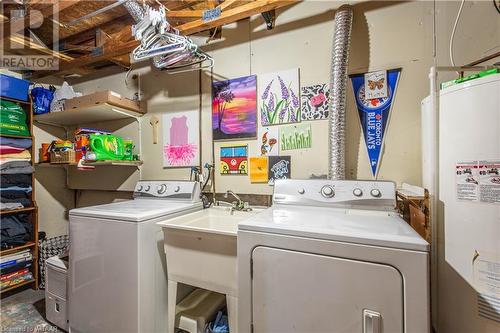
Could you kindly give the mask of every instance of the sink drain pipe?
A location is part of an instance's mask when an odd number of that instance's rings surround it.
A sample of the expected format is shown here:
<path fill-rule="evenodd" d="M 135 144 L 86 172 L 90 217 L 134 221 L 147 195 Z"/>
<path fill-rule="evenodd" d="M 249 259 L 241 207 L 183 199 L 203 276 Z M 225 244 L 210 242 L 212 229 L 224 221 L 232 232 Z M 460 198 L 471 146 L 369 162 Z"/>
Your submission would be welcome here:
<path fill-rule="evenodd" d="M 352 25 L 353 14 L 351 5 L 343 5 L 336 11 L 335 18 L 335 29 L 333 41 L 333 46 L 330 83 L 330 92 L 329 107 L 330 111 L 329 122 L 329 155 L 328 178 L 334 180 L 341 180 L 345 179 L 345 122 L 346 104 L 347 72 Z"/>

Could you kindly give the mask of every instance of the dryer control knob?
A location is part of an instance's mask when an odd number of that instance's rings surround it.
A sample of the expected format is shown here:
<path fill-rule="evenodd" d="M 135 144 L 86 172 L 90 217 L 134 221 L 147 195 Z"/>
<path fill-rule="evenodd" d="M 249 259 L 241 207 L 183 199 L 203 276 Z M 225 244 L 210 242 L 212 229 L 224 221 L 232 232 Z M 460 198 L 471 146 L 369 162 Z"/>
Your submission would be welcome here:
<path fill-rule="evenodd" d="M 174 190 L 174 192 L 179 192 L 180 190 L 180 186 L 176 186 Z"/>
<path fill-rule="evenodd" d="M 168 187 L 164 184 L 160 184 L 162 185 L 158 185 L 157 188 L 157 193 L 160 194 L 164 194 L 166 192 L 167 188 Z"/>
<path fill-rule="evenodd" d="M 139 192 L 143 190 L 143 186 L 141 185 L 139 185 L 137 189 L 138 193 Z"/>
<path fill-rule="evenodd" d="M 371 196 L 376 197 L 374 198 L 378 198 L 381 197 L 381 193 L 380 190 L 376 189 L 372 189 L 370 192 Z"/>
<path fill-rule="evenodd" d="M 149 184 L 148 187 L 147 185 L 145 191 L 150 191 L 151 187 Z"/>
<path fill-rule="evenodd" d="M 326 198 L 331 198 L 335 196 L 335 192 L 333 187 L 329 185 L 326 185 L 321 188 L 321 194 Z"/>
<path fill-rule="evenodd" d="M 363 191 L 359 188 L 355 188 L 353 191 L 353 195 L 357 197 L 361 197 L 363 195 Z"/>
<path fill-rule="evenodd" d="M 305 189 L 302 188 L 298 190 L 299 195 L 300 194 L 304 194 L 305 193 Z"/>

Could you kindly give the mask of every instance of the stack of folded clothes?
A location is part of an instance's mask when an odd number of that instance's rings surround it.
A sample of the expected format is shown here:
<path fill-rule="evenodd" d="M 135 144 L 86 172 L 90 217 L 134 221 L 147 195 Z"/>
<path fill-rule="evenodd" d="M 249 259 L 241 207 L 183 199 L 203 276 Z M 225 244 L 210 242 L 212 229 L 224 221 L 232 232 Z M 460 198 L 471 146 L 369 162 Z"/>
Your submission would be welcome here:
<path fill-rule="evenodd" d="M 0 248 L 4 249 L 23 245 L 32 239 L 33 231 L 33 225 L 31 222 L 31 214 L 2 214 L 0 217 Z"/>
<path fill-rule="evenodd" d="M 27 249 L 13 254 L 2 256 L 0 259 L 0 290 L 17 284 L 26 281 L 33 279 L 32 271 L 31 273 L 30 268 L 32 264 L 33 257 L 29 249 Z"/>
<path fill-rule="evenodd" d="M 1 184 L 0 190 L 1 210 L 9 210 L 32 206 L 31 197 L 32 188 L 31 179 L 31 175 L 34 170 L 31 161 L 31 155 L 29 149 L 32 144 L 32 139 L 24 139 L 0 137 L 0 162 Z"/>

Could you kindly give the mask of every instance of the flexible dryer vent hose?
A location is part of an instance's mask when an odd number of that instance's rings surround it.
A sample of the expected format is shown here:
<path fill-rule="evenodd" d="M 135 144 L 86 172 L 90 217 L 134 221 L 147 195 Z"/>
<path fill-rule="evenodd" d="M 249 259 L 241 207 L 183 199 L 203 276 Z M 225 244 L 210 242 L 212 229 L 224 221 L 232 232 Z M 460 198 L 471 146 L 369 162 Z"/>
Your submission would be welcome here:
<path fill-rule="evenodd" d="M 123 6 L 127 9 L 129 13 L 135 21 L 137 23 L 141 21 L 144 17 L 144 12 L 142 6 L 135 0 L 128 0 L 123 3 Z"/>
<path fill-rule="evenodd" d="M 345 123 L 346 103 L 347 73 L 350 43 L 353 15 L 351 6 L 347 5 L 343 5 L 336 11 L 335 18 L 335 29 L 333 43 L 333 50 L 331 68 L 329 109 L 330 109 L 329 124 L 329 166 L 328 175 L 329 179 L 338 180 L 345 179 Z"/>

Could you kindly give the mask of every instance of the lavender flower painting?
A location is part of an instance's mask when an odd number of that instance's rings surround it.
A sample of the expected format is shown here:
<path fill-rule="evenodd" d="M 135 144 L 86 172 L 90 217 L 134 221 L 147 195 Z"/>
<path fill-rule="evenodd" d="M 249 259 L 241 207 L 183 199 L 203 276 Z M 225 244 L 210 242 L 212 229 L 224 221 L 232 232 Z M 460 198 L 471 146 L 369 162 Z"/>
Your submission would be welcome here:
<path fill-rule="evenodd" d="M 289 70 L 265 74 L 258 76 L 258 82 L 259 102 L 261 121 L 262 126 L 275 125 L 280 124 L 301 122 L 300 94 L 299 68 Z"/>

